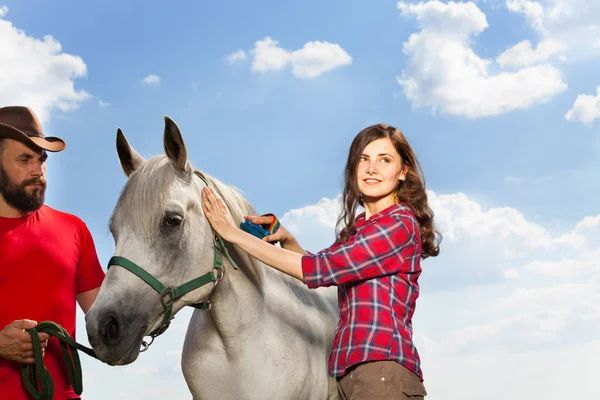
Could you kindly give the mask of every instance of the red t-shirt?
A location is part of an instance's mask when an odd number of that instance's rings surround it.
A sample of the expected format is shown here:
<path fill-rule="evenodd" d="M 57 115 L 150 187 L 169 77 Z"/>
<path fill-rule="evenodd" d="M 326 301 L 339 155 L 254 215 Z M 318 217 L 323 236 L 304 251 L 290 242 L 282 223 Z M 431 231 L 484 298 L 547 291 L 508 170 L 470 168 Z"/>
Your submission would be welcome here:
<path fill-rule="evenodd" d="M 44 205 L 38 210 L 23 218 L 0 218 L 0 330 L 15 320 L 28 319 L 40 322 L 47 320 L 60 324 L 74 339 L 76 322 L 76 295 L 100 287 L 105 274 L 99 262 L 92 237 L 86 225 L 78 217 L 58 211 Z M 55 386 L 55 400 L 79 398 L 72 390 L 62 359 L 58 339 L 50 338 L 43 362 L 53 378 Z M 0 398 L 15 400 L 27 400 L 31 398 L 21 381 L 21 363 L 0 358 Z"/>

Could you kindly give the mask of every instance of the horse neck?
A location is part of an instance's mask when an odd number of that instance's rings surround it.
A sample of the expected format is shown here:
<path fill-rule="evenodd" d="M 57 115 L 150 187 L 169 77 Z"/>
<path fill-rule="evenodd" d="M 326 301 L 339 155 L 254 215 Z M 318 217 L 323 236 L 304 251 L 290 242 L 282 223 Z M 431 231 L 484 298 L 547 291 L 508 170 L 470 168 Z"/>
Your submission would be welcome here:
<path fill-rule="evenodd" d="M 253 329 L 260 320 L 257 316 L 261 314 L 265 305 L 263 288 L 264 274 L 261 268 L 251 262 L 249 256 L 244 253 L 233 245 L 226 244 L 229 254 L 239 269 L 235 270 L 227 258 L 223 257 L 225 275 L 215 289 L 211 302 L 210 316 L 214 325 L 216 332 L 223 342 L 225 348 L 234 348 L 244 343 L 237 338 L 243 337 L 245 332 Z"/>
<path fill-rule="evenodd" d="M 211 302 L 211 308 L 209 312 L 217 332 L 224 342 L 225 347 L 235 346 L 242 342 L 234 340 L 261 320 L 255 317 L 264 307 L 264 300 L 263 283 L 266 277 L 263 269 L 257 261 L 253 262 L 249 255 L 233 245 L 225 243 L 231 257 L 239 269 L 234 269 L 227 257 L 222 257 L 225 273 L 224 277 L 215 289 Z M 207 183 L 213 187 L 217 186 L 217 190 L 221 191 L 223 184 L 208 176 L 201 177 L 202 172 L 194 171 L 205 183 L 199 186 L 199 191 Z M 249 214 L 253 212 L 249 203 L 241 205 L 242 211 Z M 231 204 L 227 205 L 231 210 Z"/>

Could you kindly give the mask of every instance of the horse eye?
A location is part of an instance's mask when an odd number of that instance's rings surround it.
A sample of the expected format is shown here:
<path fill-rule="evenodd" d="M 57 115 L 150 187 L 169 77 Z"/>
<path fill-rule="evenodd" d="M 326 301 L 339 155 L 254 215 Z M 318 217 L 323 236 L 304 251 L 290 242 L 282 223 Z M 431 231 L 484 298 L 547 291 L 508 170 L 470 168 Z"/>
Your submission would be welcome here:
<path fill-rule="evenodd" d="M 166 215 L 163 220 L 163 224 L 167 226 L 171 226 L 173 227 L 178 226 L 182 223 L 183 219 L 180 215 L 174 214 L 169 214 L 171 215 Z"/>

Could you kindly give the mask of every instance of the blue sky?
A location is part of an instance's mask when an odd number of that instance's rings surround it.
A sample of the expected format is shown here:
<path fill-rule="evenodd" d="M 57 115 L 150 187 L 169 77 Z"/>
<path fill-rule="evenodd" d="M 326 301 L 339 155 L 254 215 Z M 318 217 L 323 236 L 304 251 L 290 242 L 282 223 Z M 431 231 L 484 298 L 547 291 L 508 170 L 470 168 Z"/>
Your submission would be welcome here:
<path fill-rule="evenodd" d="M 0 105 L 31 104 L 42 117 L 46 131 L 66 139 L 67 151 L 49 158 L 48 204 L 81 217 L 91 228 L 103 265 L 115 249 L 106 224 L 125 180 L 115 150 L 116 129 L 120 126 L 136 150 L 146 157 L 162 153 L 163 115 L 169 115 L 181 128 L 193 165 L 240 189 L 260 212 L 276 212 L 315 250 L 330 245 L 344 163 L 351 140 L 362 128 L 379 121 L 397 126 L 405 133 L 422 163 L 438 220 L 446 238 L 440 258 L 427 263 L 419 320 L 426 375 L 430 367 L 430 399 L 481 398 L 460 390 L 471 374 L 445 377 L 442 368 L 457 356 L 480 372 L 498 356 L 485 353 L 497 347 L 480 344 L 509 344 L 517 337 L 530 349 L 546 344 L 535 357 L 516 350 L 513 356 L 537 360 L 540 366 L 568 341 L 573 365 L 583 365 L 590 348 L 600 349 L 593 336 L 577 337 L 566 331 L 585 323 L 587 331 L 598 332 L 598 309 L 587 310 L 591 298 L 568 295 L 548 312 L 546 297 L 557 299 L 556 293 L 588 293 L 593 296 L 598 271 L 594 256 L 600 254 L 598 197 L 600 193 L 600 101 L 598 72 L 600 51 L 600 6 L 585 0 L 496 0 L 468 2 L 324 1 L 284 2 L 146 2 L 0 1 L 0 43 L 9 50 L 0 60 Z M 511 319 L 509 299 L 525 297 L 531 319 Z M 462 319 L 453 312 L 472 306 L 474 298 L 497 313 L 473 310 L 474 316 Z M 514 398 L 525 398 L 535 383 L 522 381 Z M 149 354 L 135 366 L 157 375 Z M 480 381 L 511 378 L 500 371 L 482 375 Z M 559 398 L 562 388 L 555 388 L 539 398 Z M 461 351 L 450 356 L 439 349 L 454 346 Z M 585 387 L 580 395 L 598 395 L 597 389 Z M 476 349 L 483 346 L 476 359 L 462 349 Z M 500 364 L 512 365 L 516 360 L 501 358 Z M 98 377 L 116 373 L 100 368 Z M 154 83 L 142 82 L 154 74 Z M 237 62 L 228 58 L 237 51 Z M 519 328 L 522 336 L 509 334 Z"/>

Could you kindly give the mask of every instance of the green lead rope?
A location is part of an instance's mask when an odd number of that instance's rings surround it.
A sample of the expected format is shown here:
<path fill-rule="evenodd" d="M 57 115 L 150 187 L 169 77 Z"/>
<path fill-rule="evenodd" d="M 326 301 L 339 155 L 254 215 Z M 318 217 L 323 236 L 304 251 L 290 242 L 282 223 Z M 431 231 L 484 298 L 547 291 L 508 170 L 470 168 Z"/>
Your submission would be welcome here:
<path fill-rule="evenodd" d="M 83 390 L 82 381 L 82 373 L 78 350 L 80 350 L 92 357 L 97 358 L 93 350 L 82 345 L 74 341 L 67 331 L 59 325 L 50 321 L 42 321 L 35 328 L 27 330 L 32 340 L 34 355 L 34 364 L 24 364 L 22 368 L 22 379 L 25 386 L 28 391 L 35 400 L 52 400 L 54 396 L 54 383 L 48 371 L 43 364 L 41 344 L 37 332 L 43 332 L 55 337 L 59 340 L 62 353 L 68 375 L 74 391 L 77 395 L 81 395 Z"/>

